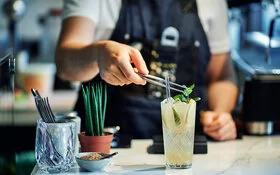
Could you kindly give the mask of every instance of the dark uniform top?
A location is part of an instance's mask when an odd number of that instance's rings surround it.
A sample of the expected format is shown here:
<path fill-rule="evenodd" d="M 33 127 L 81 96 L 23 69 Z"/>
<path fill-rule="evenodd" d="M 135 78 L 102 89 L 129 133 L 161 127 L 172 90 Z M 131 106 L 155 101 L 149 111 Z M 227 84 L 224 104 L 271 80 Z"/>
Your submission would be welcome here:
<path fill-rule="evenodd" d="M 203 110 L 206 106 L 206 98 L 205 94 L 206 82 L 206 71 L 210 57 L 210 51 L 206 35 L 204 31 L 198 15 L 197 8 L 195 0 L 124 0 L 122 6 L 116 27 L 111 37 L 112 40 L 128 44 L 133 46 L 137 45 L 141 46 L 140 52 L 145 60 L 151 74 L 162 77 L 169 73 L 171 80 L 179 84 L 189 86 L 194 83 L 196 87 L 190 97 L 201 97 L 201 100 L 197 104 L 197 111 Z M 144 86 L 134 85 L 129 85 L 121 87 L 108 85 L 108 105 L 106 114 L 106 125 L 113 126 L 119 125 L 121 129 L 120 134 L 129 134 L 136 138 L 150 138 L 155 135 L 162 133 L 160 103 L 165 96 L 165 89 L 148 83 Z M 166 28 L 171 26 L 175 28 L 179 31 L 178 45 L 173 46 L 161 42 L 162 33 Z M 82 120 L 82 130 L 84 127 L 84 109 L 81 91 L 75 108 Z M 89 82 L 101 81 L 101 78 L 98 76 Z M 172 41 L 174 36 L 165 36 Z M 199 119 L 195 122 L 199 125 Z"/>

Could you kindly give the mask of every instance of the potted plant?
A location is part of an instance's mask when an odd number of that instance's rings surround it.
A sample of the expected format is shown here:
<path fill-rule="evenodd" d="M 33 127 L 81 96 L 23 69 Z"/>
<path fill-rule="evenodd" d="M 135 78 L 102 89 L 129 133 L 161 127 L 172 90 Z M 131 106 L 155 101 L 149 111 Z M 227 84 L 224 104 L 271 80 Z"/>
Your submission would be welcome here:
<path fill-rule="evenodd" d="M 106 113 L 107 99 L 107 89 L 106 84 L 101 83 L 95 83 L 86 85 L 82 85 L 82 89 L 85 111 L 85 131 L 78 134 L 79 139 L 81 146 L 81 152 L 97 152 L 110 153 L 110 149 L 113 138 L 113 133 L 104 132 L 104 126 Z"/>

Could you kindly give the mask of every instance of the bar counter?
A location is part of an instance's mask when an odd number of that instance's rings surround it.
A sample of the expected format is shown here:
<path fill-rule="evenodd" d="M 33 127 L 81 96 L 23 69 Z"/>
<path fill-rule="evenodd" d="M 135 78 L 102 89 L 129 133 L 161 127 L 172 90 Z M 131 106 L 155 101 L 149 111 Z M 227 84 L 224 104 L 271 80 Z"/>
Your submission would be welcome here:
<path fill-rule="evenodd" d="M 280 175 L 280 135 L 268 136 L 250 136 L 246 135 L 241 139 L 231 141 L 221 142 L 207 141 L 208 149 L 208 154 L 195 154 L 194 157 L 192 169 L 172 170 L 165 169 L 165 162 L 163 154 L 147 154 L 147 148 L 152 144 L 152 140 L 132 140 L 130 149 L 111 149 L 112 152 L 117 151 L 120 153 L 114 157 L 110 165 L 107 166 L 103 172 L 87 172 L 76 165 L 67 172 L 62 174 L 74 174 L 78 175 L 83 174 L 92 174 L 107 175 L 116 174 L 139 175 L 173 175 L 177 174 L 194 175 L 254 175 Z M 40 174 L 36 164 L 31 174 L 34 175 Z"/>

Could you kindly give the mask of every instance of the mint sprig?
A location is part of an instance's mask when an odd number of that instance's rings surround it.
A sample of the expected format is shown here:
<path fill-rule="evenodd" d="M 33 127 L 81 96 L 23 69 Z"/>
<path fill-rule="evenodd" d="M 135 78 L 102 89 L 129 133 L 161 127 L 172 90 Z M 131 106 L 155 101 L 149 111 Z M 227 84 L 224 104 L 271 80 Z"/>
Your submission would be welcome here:
<path fill-rule="evenodd" d="M 189 97 L 193 90 L 195 86 L 195 84 L 192 84 L 192 85 L 188 87 L 186 85 L 184 90 L 183 93 L 184 94 L 178 94 L 172 98 L 175 100 L 175 102 L 180 100 L 180 101 L 189 103 L 189 102 L 191 98 Z M 196 97 L 192 99 L 195 101 L 198 101 L 202 99 L 200 97 Z"/>

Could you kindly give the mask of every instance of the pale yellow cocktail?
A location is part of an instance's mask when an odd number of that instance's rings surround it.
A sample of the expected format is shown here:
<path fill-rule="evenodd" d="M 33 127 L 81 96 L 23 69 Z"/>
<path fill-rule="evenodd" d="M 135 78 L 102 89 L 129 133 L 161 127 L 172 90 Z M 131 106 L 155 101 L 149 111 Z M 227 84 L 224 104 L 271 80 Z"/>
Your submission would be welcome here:
<path fill-rule="evenodd" d="M 183 102 L 179 100 L 175 101 L 172 98 L 166 99 L 161 102 L 162 124 L 163 130 L 164 148 L 166 160 L 166 168 L 190 168 L 192 165 L 193 154 L 194 140 L 195 118 L 196 110 L 196 101 L 191 99 L 187 102 Z"/>

